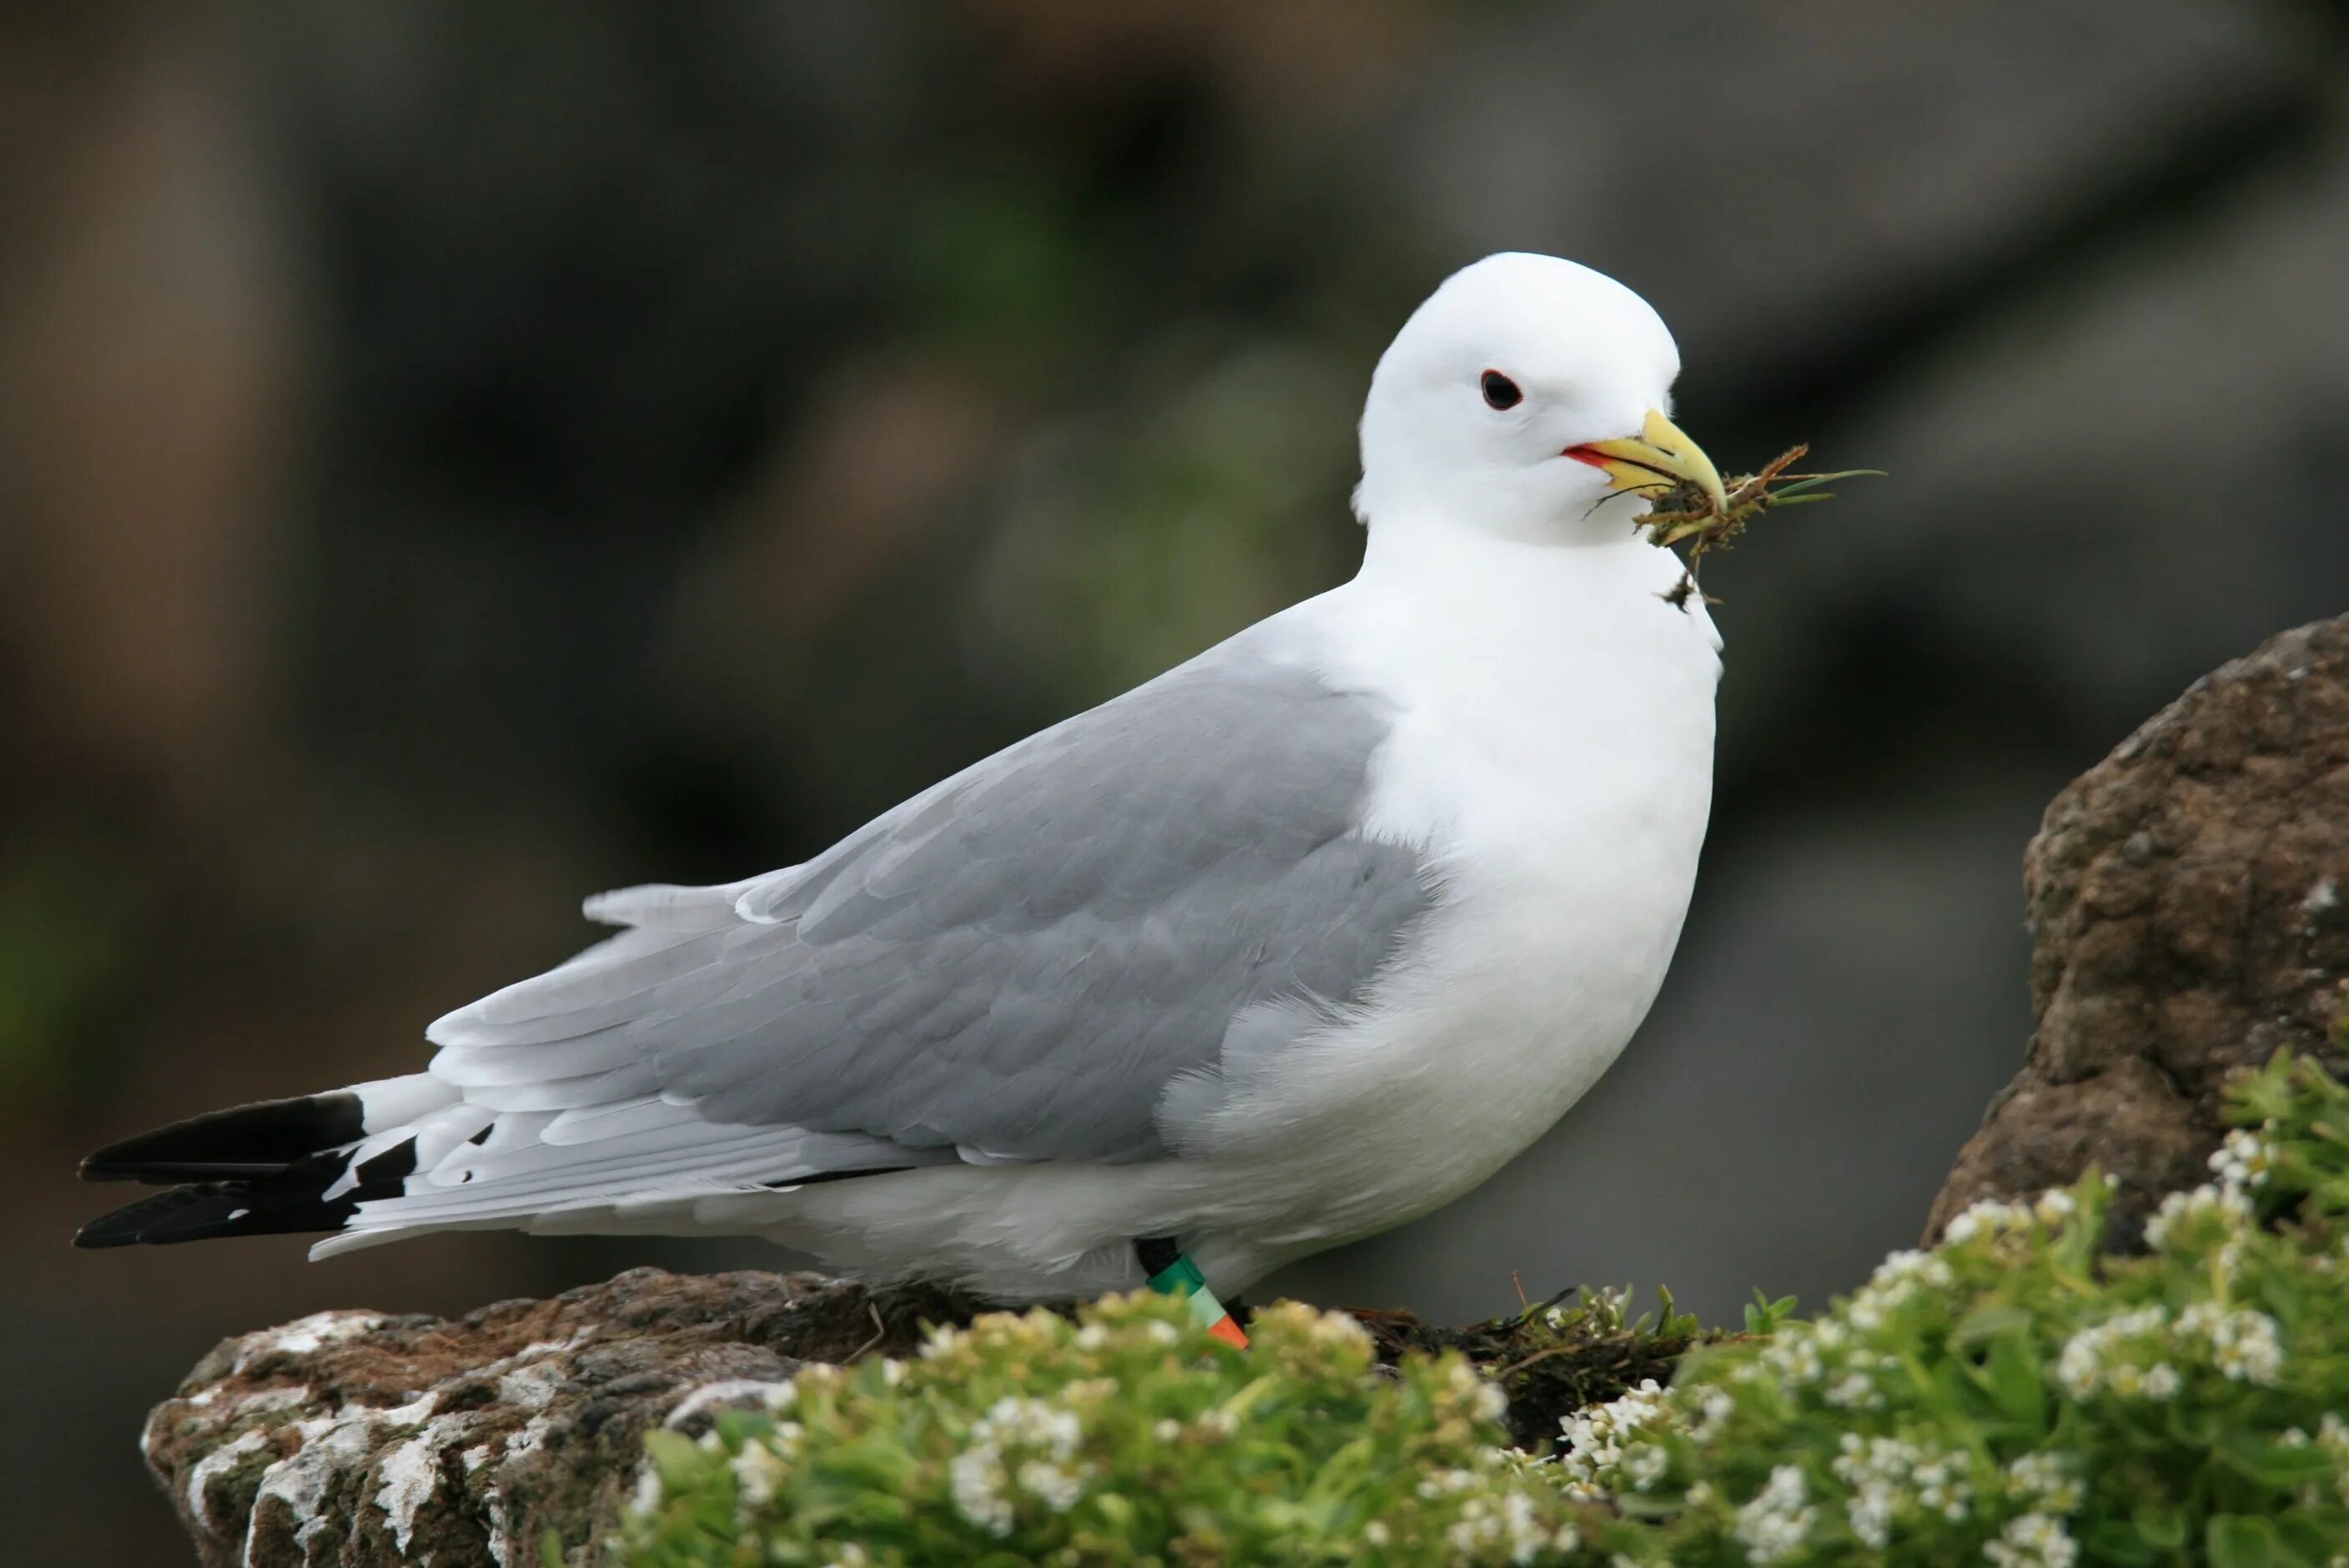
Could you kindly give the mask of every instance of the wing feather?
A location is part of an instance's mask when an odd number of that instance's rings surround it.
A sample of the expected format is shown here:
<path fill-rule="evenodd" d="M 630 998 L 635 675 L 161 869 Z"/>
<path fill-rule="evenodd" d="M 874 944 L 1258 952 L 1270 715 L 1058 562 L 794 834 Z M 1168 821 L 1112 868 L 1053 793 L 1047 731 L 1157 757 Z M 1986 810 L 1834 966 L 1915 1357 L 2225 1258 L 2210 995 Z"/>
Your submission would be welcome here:
<path fill-rule="evenodd" d="M 546 974 L 506 987 L 434 1023 L 432 1075 L 462 1091 L 402 1196 L 361 1202 L 357 1229 L 407 1228 L 616 1202 L 674 1191 L 706 1194 L 936 1161 L 1135 1160 L 1168 1152 L 1161 1106 L 1210 1104 L 1236 1020 L 1278 1016 L 1303 1033 L 1361 994 L 1434 897 L 1415 849 L 1369 837 L 1361 828 L 1371 760 L 1392 721 L 1381 702 L 1334 687 L 1275 632 L 1277 620 L 1117 700 L 1046 731 L 926 791 L 806 864 L 723 887 L 636 887 L 588 900 L 590 916 L 627 927 Z"/>

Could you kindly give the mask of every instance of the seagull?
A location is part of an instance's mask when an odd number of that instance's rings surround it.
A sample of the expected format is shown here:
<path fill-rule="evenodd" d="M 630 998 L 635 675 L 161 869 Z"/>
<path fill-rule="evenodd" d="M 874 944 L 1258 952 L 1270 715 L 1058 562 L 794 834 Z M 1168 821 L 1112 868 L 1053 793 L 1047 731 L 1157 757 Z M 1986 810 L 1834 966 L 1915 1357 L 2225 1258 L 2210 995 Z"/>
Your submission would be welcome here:
<path fill-rule="evenodd" d="M 1207 1293 L 1237 1293 L 1288 1262 L 1423 1216 L 1474 1190 L 1560 1119 L 1620 1054 L 1660 990 L 1691 899 L 1710 806 L 1721 640 L 1675 555 L 1640 530 L 1652 500 L 1684 484 L 1723 499 L 1716 468 L 1668 418 L 1680 356 L 1660 315 L 1631 289 L 1566 259 L 1502 253 L 1454 273 L 1411 316 L 1376 366 L 1361 422 L 1360 573 L 1126 693 L 970 765 L 802 863 L 720 886 L 642 885 L 587 899 L 585 913 L 617 934 L 432 1023 L 424 1072 L 198 1116 L 92 1154 L 83 1175 L 166 1187 L 83 1228 L 83 1247 L 320 1232 L 312 1257 L 449 1230 L 760 1236 L 870 1280 L 924 1278 L 999 1301 L 1061 1301 L 1134 1288 L 1179 1264 Z"/>

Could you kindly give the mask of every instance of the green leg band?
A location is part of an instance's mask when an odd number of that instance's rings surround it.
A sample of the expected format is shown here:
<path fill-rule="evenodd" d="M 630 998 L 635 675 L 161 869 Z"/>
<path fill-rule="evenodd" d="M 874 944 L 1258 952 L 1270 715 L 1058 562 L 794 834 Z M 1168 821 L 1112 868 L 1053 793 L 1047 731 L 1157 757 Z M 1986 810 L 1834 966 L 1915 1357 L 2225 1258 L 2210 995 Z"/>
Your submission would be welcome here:
<path fill-rule="evenodd" d="M 1247 1342 L 1245 1334 L 1206 1284 L 1202 1272 L 1187 1254 L 1178 1254 L 1174 1262 L 1148 1279 L 1150 1288 L 1161 1294 L 1186 1297 L 1195 1324 L 1212 1335 L 1244 1347 Z"/>

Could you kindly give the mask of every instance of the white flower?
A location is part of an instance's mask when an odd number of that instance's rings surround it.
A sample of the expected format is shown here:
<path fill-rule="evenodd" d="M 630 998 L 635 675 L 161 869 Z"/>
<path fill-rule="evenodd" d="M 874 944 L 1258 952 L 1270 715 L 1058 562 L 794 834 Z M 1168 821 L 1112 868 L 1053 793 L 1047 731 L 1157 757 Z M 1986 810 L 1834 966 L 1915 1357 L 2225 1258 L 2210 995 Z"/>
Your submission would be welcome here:
<path fill-rule="evenodd" d="M 1977 1202 L 1951 1221 L 1945 1232 L 1946 1242 L 1952 1244 L 1961 1244 L 1979 1237 L 2023 1228 L 2033 1221 L 2032 1210 L 2022 1205 L 1986 1199 Z"/>
<path fill-rule="evenodd" d="M 1010 1534 L 1015 1513 L 1006 1492 L 1007 1479 L 999 1453 L 992 1446 L 981 1444 L 957 1453 L 948 1464 L 951 1500 L 958 1514 L 991 1535 L 1001 1537 Z"/>
<path fill-rule="evenodd" d="M 1872 1379 L 1864 1371 L 1851 1371 L 1825 1389 L 1822 1396 L 1827 1404 L 1839 1408 L 1857 1409 L 1875 1409 L 1884 1405 L 1884 1398 Z"/>
<path fill-rule="evenodd" d="M 764 1442 L 753 1437 L 729 1462 L 737 1481 L 739 1505 L 745 1509 L 760 1509 L 771 1501 L 789 1469 L 781 1455 Z"/>
<path fill-rule="evenodd" d="M 2147 1220 L 2145 1229 L 2146 1243 L 2155 1251 L 2167 1251 L 2180 1221 L 2196 1221 L 2208 1214 L 2219 1214 L 2230 1225 L 2240 1226 L 2251 1218 L 2251 1203 L 2240 1187 L 2206 1184 L 2196 1188 L 2166 1195 L 2154 1215 Z"/>
<path fill-rule="evenodd" d="M 1385 1546 L 1391 1539 L 1391 1532 L 1386 1525 L 1374 1519 L 1365 1525 L 1362 1532 L 1362 1538 L 1365 1543 L 1374 1546 Z"/>
<path fill-rule="evenodd" d="M 1793 1465 L 1774 1467 L 1769 1480 L 1761 1492 L 1738 1510 L 1734 1533 L 1746 1549 L 1747 1562 L 1757 1565 L 1778 1562 L 1793 1555 L 1803 1548 L 1817 1511 L 1806 1502 L 1806 1484 L 1801 1469 Z"/>
<path fill-rule="evenodd" d="M 2207 1342 L 2213 1366 L 2230 1380 L 2271 1386 L 2279 1379 L 2283 1356 L 2279 1326 L 2271 1315 L 2245 1309 L 2228 1310 L 2208 1302 L 2189 1306 L 2180 1315 L 2178 1326 L 2179 1336 L 2198 1336 Z"/>
<path fill-rule="evenodd" d="M 1879 1437 L 1866 1439 L 1847 1432 L 1840 1440 L 1841 1454 L 1831 1464 L 1832 1474 L 1853 1489 L 1854 1500 L 1846 1506 L 1852 1531 L 1865 1544 L 1880 1549 L 1890 1541 L 1895 1522 L 1901 1515 L 1920 1510 L 1957 1522 L 1969 1515 L 1972 1488 L 1966 1457 L 1898 1438 Z"/>
<path fill-rule="evenodd" d="M 1162 1418 L 1153 1424 L 1152 1433 L 1154 1439 L 1163 1444 L 1171 1444 L 1179 1440 L 1182 1434 L 1182 1424 L 1171 1418 Z"/>
<path fill-rule="evenodd" d="M 1955 1279 L 1948 1262 L 1934 1254 L 1916 1250 L 1903 1250 L 1889 1254 L 1868 1281 L 1847 1303 L 1844 1314 L 1853 1326 L 1866 1333 L 1879 1328 L 1890 1315 L 1908 1304 L 1923 1290 L 1947 1288 Z"/>
<path fill-rule="evenodd" d="M 2043 1512 L 2029 1512 L 2008 1522 L 1998 1538 L 1984 1544 L 1983 1555 L 1999 1568 L 2071 1568 L 2080 1555 L 2077 1542 L 2071 1538 L 2062 1520 Z"/>
<path fill-rule="evenodd" d="M 2062 1189 L 2050 1189 L 2041 1194 L 2033 1206 L 2034 1216 L 2044 1224 L 2053 1226 L 2068 1219 L 2076 1212 L 2077 1203 L 2069 1191 Z"/>
<path fill-rule="evenodd" d="M 1627 1450 L 1621 1468 L 1636 1491 L 1648 1491 L 1668 1472 L 1670 1461 L 1669 1450 L 1655 1443 L 1635 1443 Z"/>
<path fill-rule="evenodd" d="M 1699 1418 L 1689 1428 L 1689 1437 L 1698 1444 L 1708 1443 L 1718 1434 L 1736 1410 L 1735 1398 L 1726 1390 L 1719 1388 L 1706 1388 L 1697 1395 L 1700 1412 Z"/>
<path fill-rule="evenodd" d="M 2219 1178 L 2220 1186 L 2230 1191 L 2247 1192 L 2265 1185 L 2275 1154 L 2274 1147 L 2257 1132 L 2239 1128 L 2230 1132 L 2219 1150 L 2209 1157 L 2209 1166 Z"/>
<path fill-rule="evenodd" d="M 970 1434 L 975 1444 L 1003 1447 L 1022 1446 L 1046 1448 L 1056 1461 L 1067 1462 L 1083 1434 L 1081 1420 L 1074 1411 L 1048 1401 L 1008 1395 L 996 1402 L 984 1418 L 973 1424 Z"/>
<path fill-rule="evenodd" d="M 2075 1472 L 2077 1465 L 2071 1456 L 2054 1450 L 2022 1455 L 2006 1468 L 2007 1489 L 2010 1495 L 2048 1512 L 2067 1515 L 2076 1511 L 2084 1499 L 2084 1486 Z"/>
<path fill-rule="evenodd" d="M 1475 1483 L 1475 1475 L 1466 1469 L 1454 1468 L 1434 1472 L 1419 1483 L 1416 1490 L 1421 1498 L 1432 1501 L 1464 1491 Z"/>
<path fill-rule="evenodd" d="M 1085 1484 L 1081 1471 L 1073 1471 L 1042 1460 L 1030 1460 L 1019 1465 L 1016 1477 L 1020 1489 L 1039 1498 L 1054 1512 L 1067 1512 L 1083 1495 Z"/>
<path fill-rule="evenodd" d="M 2159 1335 L 2168 1325 L 2167 1308 L 2154 1305 L 2117 1315 L 2075 1333 L 2065 1344 L 2057 1357 L 2056 1377 L 2074 1398 L 2086 1398 L 2111 1382 L 2114 1369 L 2129 1347 L 2129 1342 Z"/>
<path fill-rule="evenodd" d="M 1568 1479 L 1564 1488 L 1569 1496 L 1586 1500 L 1599 1499 L 1620 1488 L 1620 1468 L 1624 1460 L 1626 1439 L 1645 1429 L 1669 1427 L 1672 1415 L 1665 1390 L 1651 1377 L 1613 1401 L 1588 1408 L 1560 1419 L 1565 1443 L 1557 1461 Z"/>
<path fill-rule="evenodd" d="M 1888 1545 L 1890 1538 L 1893 1512 L 1889 1494 L 1880 1488 L 1857 1493 L 1847 1510 L 1850 1527 L 1856 1538 L 1868 1547 L 1880 1550 Z"/>

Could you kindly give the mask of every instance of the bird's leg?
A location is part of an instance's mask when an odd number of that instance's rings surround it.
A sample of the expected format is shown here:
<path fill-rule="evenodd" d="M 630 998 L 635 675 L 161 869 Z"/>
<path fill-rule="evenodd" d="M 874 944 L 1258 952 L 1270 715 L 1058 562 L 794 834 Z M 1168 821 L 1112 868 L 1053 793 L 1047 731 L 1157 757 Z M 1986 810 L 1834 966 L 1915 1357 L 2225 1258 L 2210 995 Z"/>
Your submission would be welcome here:
<path fill-rule="evenodd" d="M 1247 1348 L 1248 1340 L 1239 1323 L 1208 1288 L 1201 1271 L 1171 1237 L 1137 1238 L 1133 1243 L 1136 1257 L 1147 1277 L 1149 1287 L 1157 1293 L 1187 1298 L 1194 1319 L 1213 1336 L 1240 1348 Z"/>

